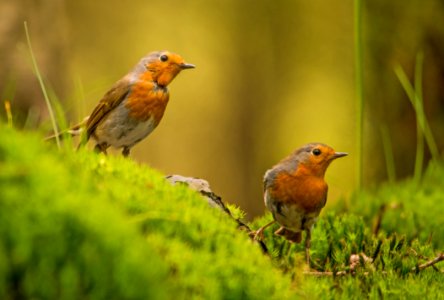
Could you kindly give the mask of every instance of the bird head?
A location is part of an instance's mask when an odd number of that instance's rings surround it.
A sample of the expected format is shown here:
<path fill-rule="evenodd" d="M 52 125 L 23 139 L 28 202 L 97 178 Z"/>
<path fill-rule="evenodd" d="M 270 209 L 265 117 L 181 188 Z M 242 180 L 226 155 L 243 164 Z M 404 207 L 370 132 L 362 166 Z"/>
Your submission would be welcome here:
<path fill-rule="evenodd" d="M 182 70 L 187 69 L 195 68 L 194 64 L 189 64 L 185 62 L 183 58 L 179 55 L 168 51 L 157 51 L 149 54 L 143 58 L 139 64 L 143 66 L 146 71 L 150 72 L 152 80 L 156 82 L 159 86 L 166 87 Z"/>
<path fill-rule="evenodd" d="M 332 161 L 337 158 L 346 156 L 348 154 L 344 152 L 337 152 L 329 146 L 321 143 L 312 143 L 306 145 L 299 149 L 291 156 L 293 160 L 296 160 L 298 164 L 298 172 L 307 172 L 319 176 L 323 177 L 326 170 Z"/>

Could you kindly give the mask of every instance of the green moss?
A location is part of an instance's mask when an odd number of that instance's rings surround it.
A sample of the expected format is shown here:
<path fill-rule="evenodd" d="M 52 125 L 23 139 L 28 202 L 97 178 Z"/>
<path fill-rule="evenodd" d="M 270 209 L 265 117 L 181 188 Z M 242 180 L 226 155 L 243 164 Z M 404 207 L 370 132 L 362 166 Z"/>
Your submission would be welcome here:
<path fill-rule="evenodd" d="M 97 299 L 164 298 L 166 289 L 167 267 L 160 257 L 129 222 L 119 208 L 110 204 L 106 196 L 93 186 L 92 174 L 68 158 L 47 147 L 42 146 L 39 138 L 19 135 L 10 130 L 1 127 L 0 132 L 0 208 L 0 299 L 22 298 L 53 299 L 67 298 L 76 299 L 87 297 Z"/>
<path fill-rule="evenodd" d="M 436 248 L 444 248 L 444 242 L 444 206 L 442 202 L 444 198 L 444 187 L 443 183 L 444 173 L 444 166 L 442 162 L 433 162 L 432 160 L 423 178 L 421 183 L 417 184 L 412 178 L 396 184 L 384 184 L 376 189 L 355 194 L 347 203 L 350 203 L 349 208 L 340 203 L 335 210 L 339 212 L 344 212 L 357 214 L 363 216 L 365 222 L 368 227 L 374 227 L 379 217 L 381 220 L 380 230 L 384 233 L 390 234 L 395 233 L 406 235 L 408 240 L 418 239 L 423 243 L 431 242 Z M 382 206 L 384 211 L 381 213 Z"/>
<path fill-rule="evenodd" d="M 415 273 L 416 267 L 432 259 L 440 253 L 440 249 L 435 249 L 432 244 L 422 243 L 417 239 L 409 240 L 406 236 L 395 233 L 389 234 L 381 232 L 376 236 L 371 232 L 371 227 L 366 225 L 363 217 L 348 213 L 344 214 L 332 212 L 327 212 L 316 224 L 313 231 L 311 252 L 312 266 L 318 273 L 307 274 L 301 279 L 302 270 L 294 269 L 294 265 L 302 264 L 304 249 L 302 244 L 290 244 L 281 237 L 273 236 L 272 232 L 277 226 L 266 233 L 266 245 L 272 252 L 277 265 L 287 272 L 292 273 L 294 278 L 300 281 L 300 293 L 304 298 L 313 299 L 338 299 L 385 298 L 408 299 L 415 298 L 422 294 L 424 287 L 427 287 L 427 298 L 432 299 L 440 299 L 442 295 L 442 272 L 429 268 Z M 352 268 L 350 262 L 350 257 L 353 253 L 360 256 L 359 265 Z M 271 216 L 267 216 L 256 221 L 257 226 L 267 223 Z M 326 272 L 346 272 L 340 276 L 334 276 Z M 373 261 L 365 263 L 365 257 Z"/>
<path fill-rule="evenodd" d="M 271 260 L 262 254 L 260 248 L 247 237 L 245 233 L 237 230 L 235 222 L 219 211 L 211 208 L 198 194 L 182 186 L 172 187 L 159 173 L 121 157 L 107 157 L 84 150 L 74 152 L 69 150 L 57 151 L 53 146 L 43 143 L 39 137 L 0 127 L 0 298 L 77 299 L 81 298 L 104 299 L 286 299 L 296 297 L 289 278 L 273 267 Z"/>
<path fill-rule="evenodd" d="M 43 143 L 39 137 L 0 126 L 0 298 L 73 299 L 281 299 L 299 298 L 316 299 L 383 298 L 410 299 L 426 294 L 429 299 L 440 299 L 442 287 L 442 273 L 431 268 L 418 272 L 412 271 L 419 265 L 433 258 L 442 250 L 444 235 L 442 213 L 444 166 L 437 163 L 430 165 L 421 185 L 407 181 L 356 194 L 348 202 L 351 206 L 339 205 L 332 211 L 325 211 L 314 228 L 312 239 L 312 267 L 320 272 L 346 271 L 346 276 L 325 276 L 303 275 L 304 244 L 291 244 L 273 234 L 278 224 L 265 232 L 265 241 L 271 257 L 263 255 L 258 245 L 252 242 L 245 233 L 236 229 L 237 224 L 224 213 L 211 207 L 196 193 L 181 185 L 173 186 L 166 182 L 162 174 L 118 156 L 105 157 L 84 149 L 76 152 L 66 147 L 60 152 L 52 145 Z M 360 265 L 352 270 L 349 261 L 352 254 L 361 254 Z M 249 225 L 254 228 L 269 222 L 272 215 L 268 214 Z M 382 215 L 380 231 L 374 235 L 374 222 Z M 239 209 L 229 206 L 237 217 L 244 213 Z M 364 257 L 372 258 L 373 262 L 364 263 Z M 380 214 L 382 204 L 387 209 Z"/>

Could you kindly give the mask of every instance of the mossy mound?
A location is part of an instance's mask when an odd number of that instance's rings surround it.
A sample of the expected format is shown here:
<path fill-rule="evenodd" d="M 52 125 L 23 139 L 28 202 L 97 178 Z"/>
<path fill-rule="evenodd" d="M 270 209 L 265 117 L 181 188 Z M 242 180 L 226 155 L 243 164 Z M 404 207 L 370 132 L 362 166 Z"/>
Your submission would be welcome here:
<path fill-rule="evenodd" d="M 287 299 L 303 297 L 308 299 L 339 298 L 416 298 L 427 293 L 428 298 L 439 299 L 442 289 L 442 274 L 437 267 L 419 268 L 421 264 L 434 258 L 442 250 L 444 233 L 441 219 L 444 167 L 436 162 L 430 166 L 421 185 L 408 181 L 357 194 L 331 211 L 325 211 L 313 230 L 312 243 L 312 268 L 318 272 L 303 273 L 303 244 L 291 244 L 272 234 L 277 226 L 265 232 L 265 241 L 271 256 L 264 255 L 259 246 L 251 241 L 244 232 L 236 229 L 237 224 L 224 213 L 209 206 L 201 196 L 183 186 L 172 186 L 157 172 L 121 157 L 107 157 L 84 150 L 75 152 L 69 147 L 58 151 L 52 144 L 43 143 L 40 137 L 0 127 L 0 298 L 72 299 Z M 271 220 L 270 213 L 250 225 L 255 228 Z M 352 267 L 349 260 L 351 255 L 359 255 L 356 266 Z M 378 219 L 381 225 L 376 235 L 374 231 Z"/>
<path fill-rule="evenodd" d="M 260 248 L 242 232 L 236 229 L 236 224 L 224 214 L 212 208 L 196 193 L 184 187 L 172 187 L 159 173 L 121 157 L 107 157 L 87 151 L 56 150 L 54 146 L 43 143 L 39 137 L 0 127 L 0 299 L 24 298 L 47 299 L 187 299 L 191 298 L 212 299 L 282 299 L 295 297 L 290 280 L 273 266 L 271 260 L 262 254 Z"/>
<path fill-rule="evenodd" d="M 363 216 L 366 224 L 374 230 L 377 225 L 380 231 L 389 234 L 398 233 L 406 236 L 409 241 L 417 239 L 422 243 L 432 243 L 434 247 L 444 249 L 444 205 L 443 201 L 444 197 L 444 166 L 443 162 L 432 161 L 428 167 L 421 181 L 417 184 L 414 180 L 410 179 L 394 184 L 385 184 L 369 191 L 363 191 L 352 196 L 346 205 L 342 203 L 337 207 L 336 211 L 358 214 Z"/>

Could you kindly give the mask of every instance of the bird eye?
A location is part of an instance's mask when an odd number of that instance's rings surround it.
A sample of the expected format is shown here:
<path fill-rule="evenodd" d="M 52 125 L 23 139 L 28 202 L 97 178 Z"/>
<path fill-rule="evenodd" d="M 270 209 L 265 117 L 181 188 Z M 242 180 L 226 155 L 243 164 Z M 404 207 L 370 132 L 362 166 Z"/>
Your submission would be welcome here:
<path fill-rule="evenodd" d="M 165 55 L 161 55 L 160 58 L 161 61 L 164 62 L 168 60 L 168 56 L 164 54 Z"/>
<path fill-rule="evenodd" d="M 321 154 L 321 150 L 317 148 L 313 149 L 312 153 L 316 156 L 320 155 Z"/>

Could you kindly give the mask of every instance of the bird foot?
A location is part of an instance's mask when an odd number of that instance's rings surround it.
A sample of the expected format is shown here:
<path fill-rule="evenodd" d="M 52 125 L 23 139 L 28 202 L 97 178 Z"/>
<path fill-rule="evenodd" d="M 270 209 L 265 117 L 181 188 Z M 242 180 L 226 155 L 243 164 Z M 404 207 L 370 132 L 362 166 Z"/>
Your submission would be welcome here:
<path fill-rule="evenodd" d="M 264 238 L 264 233 L 263 235 L 264 230 L 276 222 L 274 220 L 259 228 L 258 230 L 250 232 L 250 234 L 249 235 L 255 239 L 253 240 L 262 241 Z"/>
<path fill-rule="evenodd" d="M 122 153 L 123 157 L 128 157 L 130 153 L 130 148 L 128 147 L 123 147 Z"/>
<path fill-rule="evenodd" d="M 302 237 L 301 232 L 294 232 L 285 228 L 286 227 L 280 227 L 279 229 L 275 231 L 275 234 L 279 236 L 282 236 L 289 241 L 293 243 L 300 243 Z"/>
<path fill-rule="evenodd" d="M 253 231 L 252 230 L 249 234 L 254 240 L 258 241 L 262 241 L 264 238 L 264 229 L 266 228 L 262 227 L 257 230 Z"/>
<path fill-rule="evenodd" d="M 100 144 L 96 144 L 95 148 L 93 149 L 97 152 L 95 153 L 105 153 L 103 154 L 107 155 L 107 148 L 110 147 L 106 144 L 108 143 L 102 143 Z"/>

